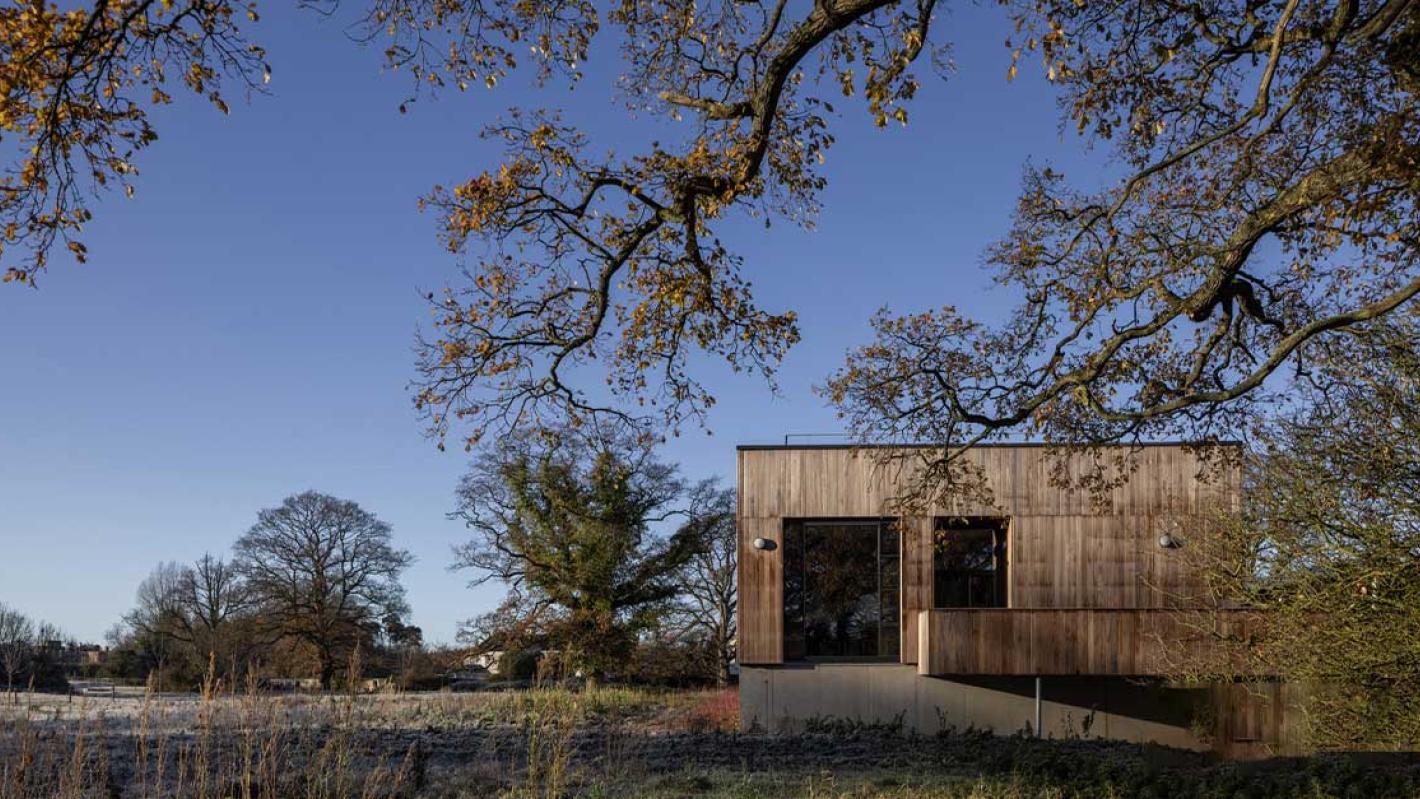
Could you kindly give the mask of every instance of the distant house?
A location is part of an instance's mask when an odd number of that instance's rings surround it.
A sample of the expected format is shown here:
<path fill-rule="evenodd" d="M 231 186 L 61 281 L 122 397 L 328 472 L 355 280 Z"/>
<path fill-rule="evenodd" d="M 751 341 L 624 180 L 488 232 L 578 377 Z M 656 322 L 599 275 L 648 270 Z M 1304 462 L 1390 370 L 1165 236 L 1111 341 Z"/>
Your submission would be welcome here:
<path fill-rule="evenodd" d="M 490 677 L 502 680 L 527 679 L 534 676 L 546 677 L 554 675 L 546 670 L 559 664 L 557 649 L 545 649 L 539 645 L 518 646 L 514 643 L 512 648 L 500 637 L 490 637 L 474 648 L 461 659 L 461 666 L 465 669 L 482 669 L 486 678 Z M 580 670 L 575 676 L 581 676 Z"/>
<path fill-rule="evenodd" d="M 487 675 L 498 676 L 500 672 L 501 661 L 505 654 L 503 650 L 490 650 L 467 656 L 463 660 L 463 666 L 468 667 L 476 667 L 483 670 Z"/>
<path fill-rule="evenodd" d="M 1201 480 L 1197 451 L 1181 445 L 1149 445 L 1125 452 L 1135 472 L 1101 509 L 1085 493 L 1052 486 L 1046 451 L 1039 446 L 978 447 L 966 455 L 984 477 L 994 500 L 987 506 L 963 494 L 907 518 L 884 515 L 905 482 L 875 454 L 840 446 L 746 446 L 738 448 L 740 699 L 745 728 L 790 729 L 816 717 L 895 722 L 928 734 L 947 726 L 1051 735 L 1084 735 L 1218 751 L 1228 756 L 1247 757 L 1287 750 L 1291 722 L 1284 686 L 1274 683 L 1260 693 L 1232 684 L 1188 690 L 1166 686 L 1165 646 L 1182 639 L 1178 612 L 1199 583 L 1176 547 L 1203 513 L 1239 507 L 1240 477 L 1233 471 L 1211 481 Z"/>
<path fill-rule="evenodd" d="M 81 644 L 76 647 L 79 663 L 83 666 L 92 666 L 96 667 L 101 665 L 105 662 L 107 653 L 104 647 L 93 644 Z"/>
<path fill-rule="evenodd" d="M 100 645 L 50 639 L 41 644 L 41 655 L 57 666 L 66 678 L 82 677 L 91 674 L 106 661 L 107 650 Z"/>

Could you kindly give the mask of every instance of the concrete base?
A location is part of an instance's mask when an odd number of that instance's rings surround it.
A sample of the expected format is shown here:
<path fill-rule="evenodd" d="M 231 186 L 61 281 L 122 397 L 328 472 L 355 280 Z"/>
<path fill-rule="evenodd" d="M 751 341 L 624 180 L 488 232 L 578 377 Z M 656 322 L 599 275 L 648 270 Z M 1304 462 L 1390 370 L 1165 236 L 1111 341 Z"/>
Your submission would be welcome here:
<path fill-rule="evenodd" d="M 931 736 L 945 729 L 977 729 L 1005 735 L 1034 729 L 1036 711 L 1034 678 L 1008 677 L 946 679 L 918 675 L 914 666 L 899 664 L 816 664 L 775 667 L 743 667 L 740 677 L 741 724 L 745 730 L 796 731 L 812 720 L 893 724 L 900 718 L 903 729 Z M 1048 738 L 1102 738 L 1199 750 L 1211 748 L 1208 739 L 1193 727 L 1197 708 L 1207 701 L 1207 692 L 1167 688 L 1111 677 L 1044 677 L 1042 682 L 1041 733 Z"/>

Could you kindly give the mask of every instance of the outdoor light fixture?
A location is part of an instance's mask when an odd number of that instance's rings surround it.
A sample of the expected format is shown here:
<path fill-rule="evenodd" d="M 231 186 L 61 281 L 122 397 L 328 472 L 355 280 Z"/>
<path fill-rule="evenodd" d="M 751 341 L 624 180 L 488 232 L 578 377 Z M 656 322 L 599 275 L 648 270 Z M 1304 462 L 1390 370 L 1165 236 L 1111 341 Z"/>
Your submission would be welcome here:
<path fill-rule="evenodd" d="M 1164 549 L 1176 549 L 1182 547 L 1183 543 L 1181 539 L 1173 533 L 1177 528 L 1177 524 L 1175 523 L 1170 525 L 1171 528 L 1162 533 L 1158 539 L 1158 545 Z"/>
<path fill-rule="evenodd" d="M 777 545 L 773 540 L 761 537 L 758 537 L 753 540 L 753 547 L 758 550 L 770 551 L 776 549 Z"/>

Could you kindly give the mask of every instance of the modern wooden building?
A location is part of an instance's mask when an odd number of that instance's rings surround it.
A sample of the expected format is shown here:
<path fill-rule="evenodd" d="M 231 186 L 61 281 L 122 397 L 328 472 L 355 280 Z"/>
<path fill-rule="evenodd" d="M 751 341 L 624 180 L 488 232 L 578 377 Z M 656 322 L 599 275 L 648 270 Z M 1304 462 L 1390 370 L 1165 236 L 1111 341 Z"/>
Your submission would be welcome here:
<path fill-rule="evenodd" d="M 1110 738 L 1216 751 L 1246 758 L 1285 751 L 1295 736 L 1288 726 L 1285 691 L 1230 684 L 1201 689 L 1173 688 L 1163 679 L 1181 647 L 1201 644 L 1181 630 L 1179 608 L 1187 608 L 1198 584 L 1180 549 L 1206 513 L 1239 507 L 1239 474 L 1204 464 L 1194 448 L 1159 443 L 1121 451 L 1134 473 L 1111 493 L 1107 500 L 1051 484 L 1052 455 L 1033 445 L 983 446 L 964 456 L 985 480 L 990 500 L 955 495 L 911 516 L 892 512 L 912 469 L 910 451 L 830 446 L 745 446 L 738 448 L 739 617 L 742 722 L 746 728 L 791 729 L 818 720 L 897 724 L 927 734 L 948 728 Z M 1082 454 L 1065 466 L 1077 474 L 1088 465 Z"/>

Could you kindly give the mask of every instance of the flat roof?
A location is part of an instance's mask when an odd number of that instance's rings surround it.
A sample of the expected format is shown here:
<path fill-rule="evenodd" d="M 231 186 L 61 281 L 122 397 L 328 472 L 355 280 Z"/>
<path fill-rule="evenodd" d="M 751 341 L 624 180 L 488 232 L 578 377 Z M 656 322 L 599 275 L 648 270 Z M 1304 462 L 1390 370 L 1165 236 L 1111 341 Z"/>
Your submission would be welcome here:
<path fill-rule="evenodd" d="M 786 450 L 812 449 L 833 450 L 874 449 L 917 449 L 942 448 L 941 444 L 910 443 L 902 444 L 853 444 L 849 443 L 821 444 L 743 444 L 735 446 L 737 451 Z M 1242 446 L 1243 442 L 1236 440 L 1202 441 L 1183 441 L 1156 441 L 1129 443 L 1102 444 L 1097 446 L 1134 448 L 1143 447 L 1224 446 Z M 1061 447 L 1076 446 L 1092 446 L 1088 444 L 1073 445 L 1042 442 L 995 442 L 972 445 L 971 448 L 1031 448 L 1057 446 Z"/>

